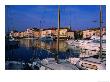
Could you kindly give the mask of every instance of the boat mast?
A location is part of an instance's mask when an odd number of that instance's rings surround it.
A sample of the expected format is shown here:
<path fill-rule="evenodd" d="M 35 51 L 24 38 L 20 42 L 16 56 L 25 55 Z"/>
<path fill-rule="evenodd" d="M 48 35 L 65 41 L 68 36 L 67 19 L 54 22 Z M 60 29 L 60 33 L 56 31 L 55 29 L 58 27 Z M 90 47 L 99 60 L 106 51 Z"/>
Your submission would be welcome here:
<path fill-rule="evenodd" d="M 71 10 L 70 13 L 70 21 L 69 30 L 71 30 Z"/>
<path fill-rule="evenodd" d="M 102 54 L 102 6 L 100 4 L 100 51 L 99 58 L 101 58 Z"/>
<path fill-rule="evenodd" d="M 58 50 L 59 52 L 59 36 L 60 24 L 60 6 L 58 6 L 58 29 L 57 34 L 57 38 L 58 46 L 57 44 Z"/>
<path fill-rule="evenodd" d="M 58 64 L 58 60 L 59 50 L 59 36 L 60 32 L 59 34 L 60 28 L 60 6 L 58 6 L 58 23 L 57 36 L 57 51 L 56 60 Z"/>

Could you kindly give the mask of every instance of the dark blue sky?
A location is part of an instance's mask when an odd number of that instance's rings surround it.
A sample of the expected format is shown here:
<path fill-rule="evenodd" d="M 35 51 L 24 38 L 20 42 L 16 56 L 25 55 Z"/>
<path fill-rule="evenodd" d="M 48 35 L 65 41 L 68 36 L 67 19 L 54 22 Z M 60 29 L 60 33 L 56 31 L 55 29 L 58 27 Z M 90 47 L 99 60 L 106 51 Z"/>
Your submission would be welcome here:
<path fill-rule="evenodd" d="M 37 27 L 40 28 L 40 22 L 41 20 L 41 25 L 44 29 L 45 26 L 46 28 L 51 27 L 57 27 L 58 11 L 58 6 L 56 5 L 46 5 L 48 6 L 44 5 L 6 5 L 5 8 L 5 17 L 6 23 L 5 21 L 6 28 L 6 32 L 8 29 L 10 30 L 14 29 L 13 28 L 19 31 L 23 31 L 27 28 Z M 62 5 L 61 7 L 60 5 L 61 15 L 61 27 L 68 26 L 69 26 L 70 23 L 72 28 L 74 30 L 80 30 L 89 28 L 94 27 L 98 27 L 99 25 L 99 5 Z M 106 6 L 102 6 L 103 16 L 103 26 L 106 26 Z M 98 22 L 93 22 L 93 21 L 97 21 Z"/>

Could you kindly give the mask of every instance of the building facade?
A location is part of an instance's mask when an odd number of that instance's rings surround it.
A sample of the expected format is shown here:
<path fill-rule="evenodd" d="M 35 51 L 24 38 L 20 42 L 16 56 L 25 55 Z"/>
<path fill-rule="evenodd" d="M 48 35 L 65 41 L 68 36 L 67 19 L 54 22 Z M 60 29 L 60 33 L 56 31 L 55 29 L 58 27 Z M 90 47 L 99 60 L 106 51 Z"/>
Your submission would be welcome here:
<path fill-rule="evenodd" d="M 11 32 L 10 34 L 15 37 L 26 38 L 32 38 L 30 37 L 36 38 L 48 36 L 52 36 L 53 38 L 57 38 L 58 33 L 58 29 L 56 28 L 40 29 L 35 28 L 29 29 L 29 28 L 25 30 L 27 31 L 17 32 Z M 62 39 L 67 39 L 68 38 L 73 39 L 74 37 L 74 32 L 69 30 L 68 28 L 60 28 L 59 33 L 59 38 Z"/>
<path fill-rule="evenodd" d="M 68 28 L 60 28 L 59 33 L 59 38 L 63 39 L 67 38 L 67 36 Z M 56 38 L 58 34 L 58 29 L 56 29 Z"/>
<path fill-rule="evenodd" d="M 84 39 L 89 38 L 94 35 L 95 35 L 96 31 L 92 30 L 86 30 L 84 31 L 83 32 L 83 37 Z"/>
<path fill-rule="evenodd" d="M 74 39 L 74 31 L 68 31 L 67 34 L 68 39 Z"/>
<path fill-rule="evenodd" d="M 83 33 L 83 37 L 84 39 L 89 38 L 91 38 L 94 34 L 96 36 L 100 36 L 100 28 L 95 28 L 93 29 L 84 30 Z M 106 35 L 106 28 L 104 26 L 102 29 L 102 35 Z"/>

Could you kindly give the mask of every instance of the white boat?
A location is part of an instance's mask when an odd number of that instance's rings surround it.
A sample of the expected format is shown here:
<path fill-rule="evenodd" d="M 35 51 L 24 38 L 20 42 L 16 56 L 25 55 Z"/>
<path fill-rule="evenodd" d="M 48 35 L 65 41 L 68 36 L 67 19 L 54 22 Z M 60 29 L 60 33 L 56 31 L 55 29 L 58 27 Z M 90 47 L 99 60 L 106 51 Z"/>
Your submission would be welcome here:
<path fill-rule="evenodd" d="M 90 40 L 69 40 L 67 41 L 66 41 L 69 46 L 73 46 L 78 47 L 83 46 L 81 45 L 86 44 L 92 41 Z"/>
<path fill-rule="evenodd" d="M 80 57 L 89 57 L 99 54 L 100 48 L 100 37 L 95 37 L 94 39 L 88 40 L 81 40 L 75 41 L 77 40 L 70 40 L 66 41 L 68 45 L 69 48 L 74 50 L 74 49 L 78 48 L 80 52 Z M 103 36 L 102 39 L 102 54 L 106 54 L 106 41 L 105 37 L 107 36 Z"/>
<path fill-rule="evenodd" d="M 28 37 L 29 38 L 25 38 L 23 39 L 32 40 L 30 39 L 34 40 L 32 39 L 37 39 L 39 38 Z"/>
<path fill-rule="evenodd" d="M 60 58 L 59 63 L 56 62 L 54 58 L 49 58 L 42 60 L 42 64 L 43 64 L 40 69 L 41 70 L 51 70 L 49 69 L 56 70 L 80 70 L 74 65 L 70 64 L 67 60 L 61 59 Z"/>
<path fill-rule="evenodd" d="M 91 40 L 81 40 L 75 41 L 77 40 L 72 40 L 66 41 L 68 45 L 72 48 L 72 46 L 74 50 L 74 47 L 80 47 L 80 48 L 89 50 L 94 51 L 99 51 L 100 49 L 100 37 L 95 37 L 93 38 L 92 36 Z M 105 36 L 106 38 L 105 34 L 102 38 L 102 48 L 105 52 L 106 48 L 106 41 Z"/>
<path fill-rule="evenodd" d="M 84 45 L 80 47 L 85 49 L 98 51 L 100 50 L 100 37 L 98 37 L 94 39 L 89 42 L 82 44 Z M 104 50 L 105 52 L 106 48 L 106 40 L 104 35 L 102 38 L 102 50 Z"/>
<path fill-rule="evenodd" d="M 106 67 L 104 63 L 100 61 L 102 60 L 101 59 L 91 58 L 85 58 L 80 60 L 79 60 L 76 65 L 82 68 L 82 69 L 91 70 L 89 69 L 94 70 L 105 70 Z"/>
<path fill-rule="evenodd" d="M 43 36 L 39 39 L 42 41 L 53 41 L 54 40 L 52 36 L 48 35 L 49 36 Z"/>
<path fill-rule="evenodd" d="M 75 64 L 79 69 L 86 70 L 105 70 L 106 68 L 106 67 L 105 63 L 100 60 L 102 59 L 91 58 L 93 57 L 90 57 L 86 58 L 82 58 L 84 59 L 80 58 L 69 58 L 69 62 L 72 64 Z"/>

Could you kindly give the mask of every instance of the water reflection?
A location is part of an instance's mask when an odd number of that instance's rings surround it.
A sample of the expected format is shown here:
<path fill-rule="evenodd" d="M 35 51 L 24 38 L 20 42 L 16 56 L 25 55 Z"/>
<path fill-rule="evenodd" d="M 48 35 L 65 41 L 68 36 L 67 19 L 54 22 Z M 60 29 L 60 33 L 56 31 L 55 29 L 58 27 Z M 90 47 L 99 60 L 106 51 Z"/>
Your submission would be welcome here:
<path fill-rule="evenodd" d="M 41 60 L 47 58 L 56 58 L 57 50 L 57 43 L 56 41 L 50 42 L 43 42 L 38 40 L 32 39 L 20 39 L 20 44 L 19 48 L 8 51 L 6 51 L 6 61 L 7 59 L 13 61 L 11 60 L 19 61 L 23 61 L 27 62 L 30 61 L 31 58 L 35 57 L 41 59 Z M 68 46 L 65 41 L 60 41 L 59 44 L 59 54 L 57 55 L 59 59 L 64 59 L 68 58 L 73 55 L 74 55 L 75 57 L 76 53 L 75 55 L 73 53 L 74 51 L 73 51 L 69 50 Z M 70 51 L 72 52 L 72 53 L 71 55 Z M 78 53 L 77 55 L 79 55 Z"/>
<path fill-rule="evenodd" d="M 7 57 L 4 59 L 9 60 L 22 61 L 26 61 L 26 62 L 30 61 L 30 59 L 34 57 L 34 58 L 38 58 L 42 60 L 42 59 L 49 58 L 55 58 L 62 59 L 66 59 L 70 57 L 87 57 L 92 56 L 97 54 L 96 51 L 93 51 L 83 50 L 78 47 L 73 48 L 73 45 L 72 48 L 64 41 L 59 41 L 59 53 L 57 53 L 57 43 L 56 41 L 50 42 L 43 42 L 39 40 L 31 39 L 20 39 L 20 43 L 19 41 L 20 45 L 19 48 L 11 50 L 6 51 L 5 53 L 6 53 L 5 57 Z"/>
<path fill-rule="evenodd" d="M 50 42 L 43 42 L 39 40 L 23 39 L 20 40 L 20 45 L 27 48 L 31 47 L 40 48 L 47 50 L 54 51 L 52 50 L 57 50 L 57 42 L 56 41 Z M 66 41 L 60 41 L 59 44 L 59 50 L 60 52 L 64 52 L 67 51 L 68 47 L 68 45 L 64 42 Z"/>

